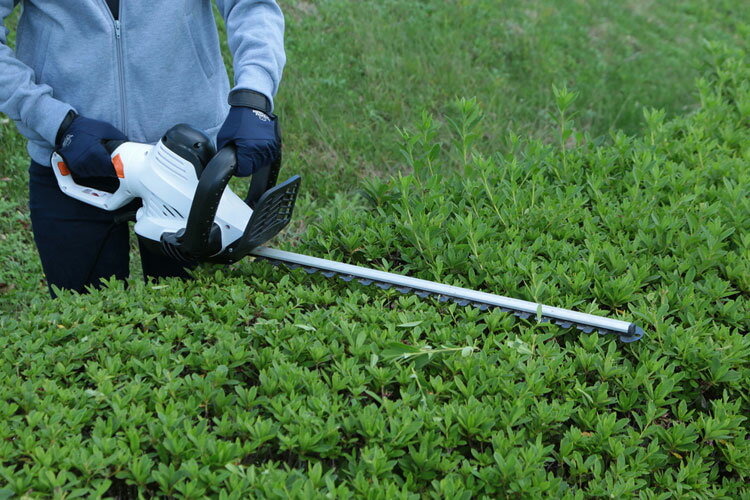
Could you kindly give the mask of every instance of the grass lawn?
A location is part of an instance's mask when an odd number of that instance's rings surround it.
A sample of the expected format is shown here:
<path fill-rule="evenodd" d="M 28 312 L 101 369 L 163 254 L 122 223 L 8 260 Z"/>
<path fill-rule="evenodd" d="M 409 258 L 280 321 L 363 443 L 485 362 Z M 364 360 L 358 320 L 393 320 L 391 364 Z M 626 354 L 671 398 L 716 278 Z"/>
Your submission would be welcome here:
<path fill-rule="evenodd" d="M 10 121 L 0 115 L 0 397 L 0 498 L 16 496 L 74 498 L 78 496 L 339 498 L 612 497 L 666 498 L 749 498 L 750 329 L 750 79 L 747 54 L 750 8 L 745 2 L 428 1 L 328 2 L 285 1 L 289 63 L 277 103 L 285 127 L 286 174 L 303 173 L 305 191 L 296 222 L 276 246 L 473 288 L 634 321 L 645 327 L 647 336 L 633 344 L 514 317 L 335 281 L 247 261 L 229 267 L 203 266 L 193 282 L 113 283 L 88 295 L 48 299 L 28 221 L 25 147 Z"/>

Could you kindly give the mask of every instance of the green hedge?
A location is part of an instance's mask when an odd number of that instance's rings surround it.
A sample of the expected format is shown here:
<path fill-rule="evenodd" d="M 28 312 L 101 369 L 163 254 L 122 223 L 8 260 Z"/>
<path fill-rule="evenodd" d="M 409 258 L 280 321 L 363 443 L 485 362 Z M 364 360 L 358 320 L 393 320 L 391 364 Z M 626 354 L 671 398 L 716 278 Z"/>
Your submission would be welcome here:
<path fill-rule="evenodd" d="M 391 180 L 368 182 L 358 201 L 340 196 L 305 235 L 297 250 L 520 297 L 636 321 L 645 327 L 648 335 L 635 344 L 517 319 L 509 315 L 425 300 L 247 262 L 226 269 L 203 268 L 195 282 L 115 283 L 83 297 L 65 293 L 59 301 L 36 299 L 17 318 L 3 317 L 0 349 L 0 496 L 172 496 L 180 498 L 319 497 L 417 498 L 638 496 L 642 498 L 749 496 L 750 448 L 746 416 L 750 411 L 750 307 L 750 73 L 745 55 L 716 50 L 716 70 L 699 83 L 702 107 L 692 115 L 665 123 L 661 112 L 647 112 L 648 131 L 641 138 L 616 134 L 602 145 L 575 129 L 574 93 L 557 89 L 559 145 L 510 139 L 515 149 L 492 157 L 475 156 L 471 145 L 482 136 L 481 114 L 474 100 L 457 101 L 444 127 L 454 142 L 438 142 L 440 124 L 428 116 L 411 131 L 403 131 L 405 157 L 412 173 Z"/>

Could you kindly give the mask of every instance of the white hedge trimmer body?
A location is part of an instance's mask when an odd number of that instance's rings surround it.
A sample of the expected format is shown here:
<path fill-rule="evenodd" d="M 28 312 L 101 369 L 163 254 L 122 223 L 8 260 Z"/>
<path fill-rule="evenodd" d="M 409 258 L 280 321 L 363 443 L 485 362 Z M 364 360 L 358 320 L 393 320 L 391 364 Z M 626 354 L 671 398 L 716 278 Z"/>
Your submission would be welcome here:
<path fill-rule="evenodd" d="M 160 141 L 156 146 L 130 142 L 121 145 L 112 153 L 113 163 L 117 166 L 120 187 L 114 194 L 77 184 L 60 164 L 65 164 L 58 155 L 53 158 L 58 182 L 62 190 L 68 195 L 92 205 L 110 211 L 121 208 L 137 198 L 142 200 L 143 206 L 138 210 L 134 229 L 139 236 L 159 242 L 163 233 L 176 233 L 186 227 L 186 217 L 190 211 L 199 179 L 192 164 L 174 153 Z M 238 195 L 228 189 L 221 198 L 215 221 L 222 227 L 222 250 L 242 236 L 243 231 L 249 221 L 252 211 Z"/>

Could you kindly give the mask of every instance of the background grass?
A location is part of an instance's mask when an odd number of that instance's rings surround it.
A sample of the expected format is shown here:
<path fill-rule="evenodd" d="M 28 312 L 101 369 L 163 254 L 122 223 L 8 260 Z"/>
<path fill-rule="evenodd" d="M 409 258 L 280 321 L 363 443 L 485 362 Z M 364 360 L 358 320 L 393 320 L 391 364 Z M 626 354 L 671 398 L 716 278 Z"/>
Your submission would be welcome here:
<path fill-rule="evenodd" d="M 747 332 L 750 282 L 748 182 L 750 99 L 747 68 L 748 6 L 742 2 L 479 2 L 287 2 L 289 64 L 277 103 L 285 127 L 286 173 L 303 172 L 306 191 L 294 226 L 281 244 L 313 254 L 410 272 L 421 276 L 642 322 L 649 335 L 634 345 L 463 308 L 327 281 L 248 262 L 226 268 L 204 266 L 194 283 L 113 284 L 90 295 L 48 299 L 28 226 L 24 144 L 7 120 L 0 122 L 0 335 L 1 371 L 0 495 L 32 491 L 32 495 L 156 493 L 187 498 L 210 494 L 315 497 L 321 490 L 340 497 L 458 497 L 471 495 L 638 496 L 645 498 L 742 496 L 750 469 Z M 392 354 L 413 347 L 425 358 L 429 347 L 454 349 L 434 356 L 423 369 Z M 566 109 L 567 91 L 552 92 L 552 84 L 578 90 L 578 99 Z"/>
<path fill-rule="evenodd" d="M 565 84 L 580 91 L 579 125 L 597 137 L 617 128 L 632 133 L 642 128 L 642 107 L 664 108 L 669 116 L 691 109 L 698 102 L 693 81 L 699 76 L 706 55 L 703 40 L 726 41 L 747 46 L 750 5 L 737 1 L 553 1 L 549 0 L 401 1 L 386 0 L 381 2 L 295 1 L 287 4 L 289 62 L 278 101 L 287 133 L 288 150 L 300 157 L 291 163 L 297 171 L 310 172 L 307 189 L 329 197 L 332 186 L 351 185 L 357 179 L 399 169 L 397 128 L 416 122 L 424 109 L 440 117 L 454 98 L 476 96 L 487 116 L 479 150 L 490 152 L 506 149 L 508 131 L 549 141 L 555 130 L 547 115 L 552 102 L 551 86 Z"/>

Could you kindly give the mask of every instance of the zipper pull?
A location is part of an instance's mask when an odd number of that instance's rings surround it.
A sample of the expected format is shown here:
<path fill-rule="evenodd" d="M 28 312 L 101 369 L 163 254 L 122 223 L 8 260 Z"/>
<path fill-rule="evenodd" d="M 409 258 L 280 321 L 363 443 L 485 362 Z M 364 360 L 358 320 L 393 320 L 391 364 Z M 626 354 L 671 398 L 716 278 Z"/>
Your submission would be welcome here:
<path fill-rule="evenodd" d="M 120 22 L 119 20 L 115 20 L 114 23 L 115 31 L 115 35 L 117 39 L 119 39 L 121 35 Z"/>

